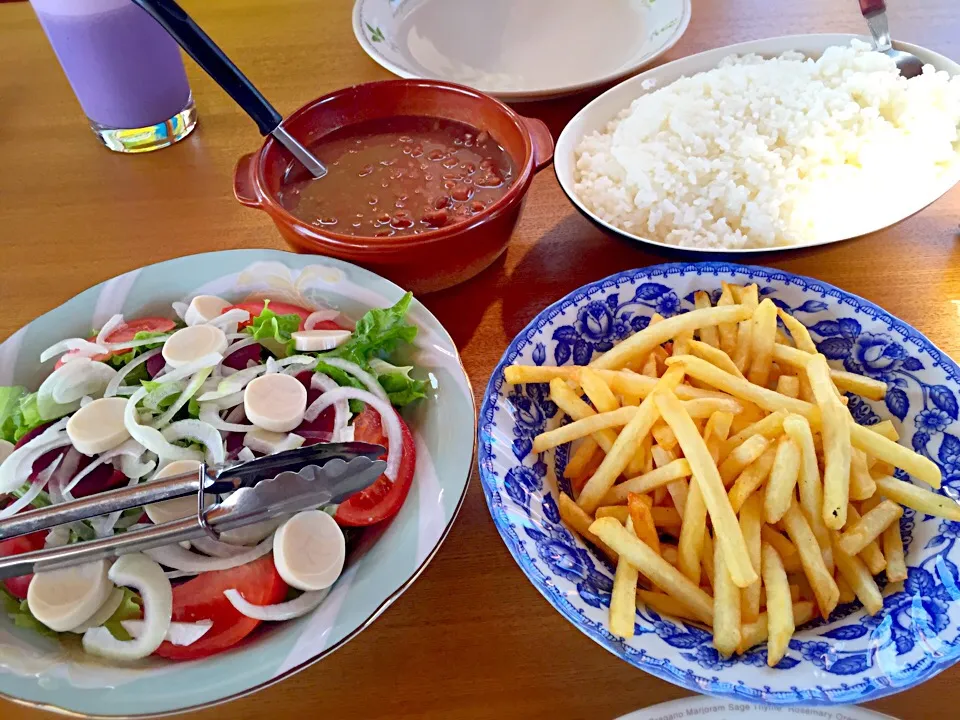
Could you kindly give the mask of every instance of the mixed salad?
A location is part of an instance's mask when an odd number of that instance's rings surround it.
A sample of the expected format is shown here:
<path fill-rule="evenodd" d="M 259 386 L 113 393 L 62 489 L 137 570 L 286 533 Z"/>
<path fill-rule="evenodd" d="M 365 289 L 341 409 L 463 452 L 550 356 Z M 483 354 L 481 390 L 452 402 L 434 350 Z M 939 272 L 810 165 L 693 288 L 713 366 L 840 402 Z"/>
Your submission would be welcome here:
<path fill-rule="evenodd" d="M 358 440 L 387 447 L 385 473 L 373 485 L 340 504 L 228 531 L 217 541 L 207 538 L 55 571 L 4 580 L 0 586 L 0 602 L 15 624 L 47 634 L 80 634 L 85 651 L 115 660 L 137 659 L 153 654 L 176 661 L 205 657 L 237 644 L 263 621 L 279 621 L 301 616 L 318 606 L 343 569 L 347 540 L 358 528 L 386 521 L 400 511 L 412 484 L 417 455 L 410 431 L 396 409 L 425 397 L 426 383 L 389 360 L 400 344 L 412 342 L 418 330 L 404 319 L 413 297 L 408 292 L 394 307 L 371 310 L 354 325 L 334 310 L 309 308 L 258 297 L 236 304 L 205 294 L 173 306 L 178 319 L 113 317 L 90 337 L 64 339 L 41 353 L 41 363 L 58 358 L 54 369 L 34 393 L 22 387 L 0 387 L 0 520 L 30 508 L 62 503 L 117 487 L 129 486 L 197 469 L 203 460 L 210 465 L 252 458 L 315 443 Z M 0 542 L 0 557 L 114 535 L 196 514 L 196 499 L 187 497 L 115 513 Z"/>

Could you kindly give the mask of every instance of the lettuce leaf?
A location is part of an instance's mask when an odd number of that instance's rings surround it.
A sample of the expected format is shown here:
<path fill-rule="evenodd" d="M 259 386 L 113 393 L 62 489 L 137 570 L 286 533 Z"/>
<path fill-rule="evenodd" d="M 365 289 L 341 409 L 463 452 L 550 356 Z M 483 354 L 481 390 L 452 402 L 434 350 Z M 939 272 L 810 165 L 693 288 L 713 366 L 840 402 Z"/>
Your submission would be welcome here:
<path fill-rule="evenodd" d="M 15 443 L 30 431 L 46 422 L 40 415 L 37 406 L 37 398 L 36 393 L 28 393 L 24 387 L 17 386 L 0 387 L 0 438 Z"/>
<path fill-rule="evenodd" d="M 0 605 L 13 622 L 15 626 L 27 629 L 48 636 L 55 637 L 57 633 L 36 619 L 30 611 L 26 600 L 21 601 L 13 596 L 4 587 L 0 586 Z"/>
<path fill-rule="evenodd" d="M 376 376 L 379 383 L 386 393 L 394 406 L 402 407 L 426 396 L 427 382 L 409 376 L 414 366 L 395 366 L 390 363 L 375 357 L 370 362 L 370 367 Z"/>
<path fill-rule="evenodd" d="M 346 343 L 331 351 L 320 354 L 321 358 L 325 356 L 343 358 L 366 368 L 373 357 L 384 358 L 392 352 L 403 342 L 410 343 L 415 339 L 418 331 L 417 327 L 406 322 L 405 317 L 413 298 L 412 293 L 408 292 L 392 307 L 384 309 L 372 309 L 365 314 L 357 324 L 350 339 Z"/>
<path fill-rule="evenodd" d="M 112 355 L 107 362 L 112 366 L 116 368 L 120 368 L 124 366 L 137 356 L 149 350 L 162 346 L 163 342 L 158 342 L 144 345 L 132 348 L 126 353 Z M 134 340 L 143 340 L 155 337 L 168 335 L 168 332 L 161 332 L 139 331 L 134 336 Z M 128 384 L 137 380 L 130 378 L 142 370 L 142 378 L 147 379 L 145 366 L 142 365 L 126 377 Z"/>
<path fill-rule="evenodd" d="M 301 319 L 299 315 L 295 314 L 278 315 L 269 309 L 269 300 L 264 300 L 264 309 L 260 314 L 254 317 L 250 325 L 243 330 L 255 339 L 265 343 L 267 348 L 279 356 L 289 355 L 293 350 L 294 343 L 291 335 L 300 328 Z"/>
<path fill-rule="evenodd" d="M 128 632 L 122 627 L 121 622 L 127 620 L 140 619 L 142 616 L 142 598 L 135 592 L 127 588 L 122 588 L 123 592 L 123 599 L 115 612 L 103 625 L 105 626 L 117 640 L 127 641 L 132 639 Z"/>
<path fill-rule="evenodd" d="M 20 409 L 20 399 L 27 394 L 26 388 L 19 386 L 0 387 L 0 438 L 9 442 L 15 442 L 16 431 L 19 425 Z"/>

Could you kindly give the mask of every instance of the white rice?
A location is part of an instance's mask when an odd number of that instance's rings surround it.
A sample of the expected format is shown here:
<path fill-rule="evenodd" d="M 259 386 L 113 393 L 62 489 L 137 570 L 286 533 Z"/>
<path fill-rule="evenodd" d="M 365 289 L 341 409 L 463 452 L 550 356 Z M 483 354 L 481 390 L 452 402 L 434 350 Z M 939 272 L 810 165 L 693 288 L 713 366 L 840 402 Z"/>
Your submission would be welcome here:
<path fill-rule="evenodd" d="M 901 77 L 891 59 L 857 40 L 849 47 L 831 47 L 816 61 L 793 51 L 768 60 L 755 55 L 728 57 L 716 69 L 683 78 L 637 99 L 602 131 L 586 136 L 576 149 L 575 192 L 588 208 L 605 221 L 632 234 L 682 247 L 737 249 L 801 244 L 862 233 L 865 219 L 880 208 L 915 210 L 960 160 L 960 79 L 926 65 L 922 75 L 909 81 Z"/>

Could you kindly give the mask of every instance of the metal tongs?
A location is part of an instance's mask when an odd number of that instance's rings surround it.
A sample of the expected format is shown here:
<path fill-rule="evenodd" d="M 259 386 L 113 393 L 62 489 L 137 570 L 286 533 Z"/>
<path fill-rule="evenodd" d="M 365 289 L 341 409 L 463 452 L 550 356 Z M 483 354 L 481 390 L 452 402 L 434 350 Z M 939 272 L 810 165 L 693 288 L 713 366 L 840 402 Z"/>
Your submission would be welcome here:
<path fill-rule="evenodd" d="M 37 509 L 0 521 L 0 541 L 79 520 L 191 495 L 197 495 L 197 514 L 189 517 L 110 537 L 0 558 L 0 579 L 67 567 L 207 536 L 217 540 L 222 532 L 301 510 L 342 501 L 373 484 L 385 470 L 386 462 L 377 459 L 385 452 L 384 447 L 360 442 L 311 445 L 240 463 L 222 466 L 201 465 L 198 471 L 97 494 L 74 502 Z M 230 496 L 212 505 L 206 506 L 206 495 Z"/>

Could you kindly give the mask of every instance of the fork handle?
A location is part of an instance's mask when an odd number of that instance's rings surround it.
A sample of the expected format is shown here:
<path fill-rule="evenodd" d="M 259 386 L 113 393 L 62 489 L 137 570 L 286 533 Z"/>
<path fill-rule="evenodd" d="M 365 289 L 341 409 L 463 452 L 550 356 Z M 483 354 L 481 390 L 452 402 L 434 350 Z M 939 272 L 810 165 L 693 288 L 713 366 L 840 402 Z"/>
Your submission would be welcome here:
<path fill-rule="evenodd" d="M 887 52 L 892 48 L 892 44 L 888 26 L 886 11 L 885 0 L 859 0 L 861 12 L 866 21 L 874 42 L 875 49 L 881 52 Z"/>
<path fill-rule="evenodd" d="M 865 18 L 878 13 L 882 13 L 886 11 L 885 0 L 859 0 L 860 10 Z"/>

